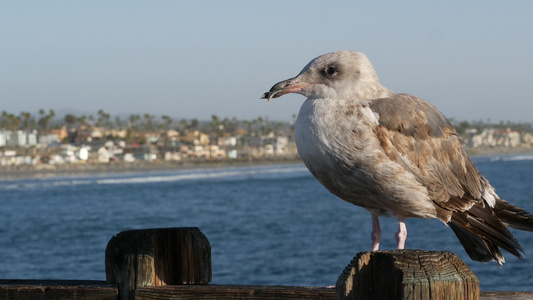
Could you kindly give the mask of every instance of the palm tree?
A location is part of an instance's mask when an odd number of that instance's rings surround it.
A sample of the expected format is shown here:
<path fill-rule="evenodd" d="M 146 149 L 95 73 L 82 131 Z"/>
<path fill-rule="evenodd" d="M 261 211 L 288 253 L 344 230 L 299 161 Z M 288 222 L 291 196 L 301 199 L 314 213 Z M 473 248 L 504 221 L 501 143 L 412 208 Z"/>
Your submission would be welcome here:
<path fill-rule="evenodd" d="M 110 123 L 109 121 L 110 119 L 110 114 L 106 113 L 101 109 L 97 111 L 98 116 L 97 127 L 109 127 Z"/>
<path fill-rule="evenodd" d="M 76 123 L 78 119 L 75 115 L 71 114 L 66 114 L 64 120 L 68 127 L 73 128 Z"/>
<path fill-rule="evenodd" d="M 117 129 L 121 129 L 122 127 L 122 122 L 119 116 L 116 116 L 115 119 L 115 124 L 117 128 Z"/>
<path fill-rule="evenodd" d="M 190 126 L 188 121 L 187 119 L 183 119 L 179 121 L 178 126 L 179 131 L 182 132 Z"/>
<path fill-rule="evenodd" d="M 199 120 L 195 118 L 191 120 L 190 124 L 189 128 L 190 126 L 190 129 L 195 130 L 197 130 L 199 125 Z"/>
<path fill-rule="evenodd" d="M 129 127 L 134 128 L 132 129 L 137 129 L 138 125 L 139 124 L 137 124 L 140 119 L 140 116 L 136 114 L 131 114 L 129 118 Z"/>
<path fill-rule="evenodd" d="M 228 121 L 225 127 L 225 131 L 233 134 L 237 130 L 239 123 L 239 122 L 236 117 L 234 117 L 230 120 L 232 121 Z"/>
<path fill-rule="evenodd" d="M 48 114 L 47 116 L 49 125 L 50 124 L 52 120 L 53 120 L 56 115 L 55 111 L 52 109 L 50 109 Z"/>
<path fill-rule="evenodd" d="M 164 115 L 160 118 L 164 121 L 164 125 L 167 130 L 170 128 L 173 122 L 172 118 L 171 117 L 167 115 Z"/>
<path fill-rule="evenodd" d="M 145 130 L 152 130 L 153 128 L 153 116 L 152 116 L 149 114 L 144 114 L 144 124 Z"/>
<path fill-rule="evenodd" d="M 8 115 L 9 115 L 5 110 L 3 111 L 2 112 L 2 113 L 0 117 L 0 128 L 5 129 L 6 129 L 6 124 L 8 121 Z"/>
<path fill-rule="evenodd" d="M 12 114 L 8 114 L 7 117 L 7 126 L 6 124 L 7 129 L 12 131 L 16 131 L 19 129 L 19 125 L 21 121 L 20 117 L 16 116 Z"/>
<path fill-rule="evenodd" d="M 137 135 L 138 127 L 138 123 L 141 119 L 140 115 L 135 114 L 131 114 L 129 118 L 128 119 L 128 125 L 127 134 L 125 139 L 127 143 L 133 143 Z"/>
<path fill-rule="evenodd" d="M 31 113 L 27 112 L 21 112 L 20 115 L 22 126 L 21 124 L 22 130 L 27 131 L 29 130 L 32 124 L 32 118 Z"/>
<path fill-rule="evenodd" d="M 55 116 L 55 111 L 51 109 L 47 115 L 44 109 L 40 109 L 39 112 L 40 117 L 38 121 L 38 124 L 41 131 L 44 132 L 48 130 L 49 125 L 51 121 Z"/>
<path fill-rule="evenodd" d="M 219 119 L 217 115 L 212 115 L 212 119 L 210 123 L 209 124 L 211 135 L 218 137 L 218 133 L 220 125 Z"/>

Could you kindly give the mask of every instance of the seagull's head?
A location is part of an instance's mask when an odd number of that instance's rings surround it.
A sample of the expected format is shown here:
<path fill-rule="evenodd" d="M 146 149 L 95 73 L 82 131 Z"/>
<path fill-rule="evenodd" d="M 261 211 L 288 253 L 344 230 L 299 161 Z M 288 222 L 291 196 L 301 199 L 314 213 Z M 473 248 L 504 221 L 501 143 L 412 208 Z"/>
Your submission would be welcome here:
<path fill-rule="evenodd" d="M 323 55 L 316 58 L 309 62 L 297 76 L 277 83 L 267 92 L 262 95 L 261 99 L 267 99 L 269 102 L 272 98 L 276 98 L 289 93 L 298 93 L 303 95 L 310 99 L 319 99 L 334 98 L 363 100 L 373 96 L 373 90 L 382 89 L 377 76 L 371 63 L 363 53 L 344 50 Z"/>

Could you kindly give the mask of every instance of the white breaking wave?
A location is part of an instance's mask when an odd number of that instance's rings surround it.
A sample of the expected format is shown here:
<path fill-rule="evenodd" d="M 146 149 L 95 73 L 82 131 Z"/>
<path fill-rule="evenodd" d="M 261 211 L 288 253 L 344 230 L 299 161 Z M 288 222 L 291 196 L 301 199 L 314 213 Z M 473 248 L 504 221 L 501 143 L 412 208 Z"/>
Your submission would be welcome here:
<path fill-rule="evenodd" d="M 295 165 L 282 165 L 274 167 L 250 167 L 219 169 L 215 170 L 207 169 L 202 170 L 182 171 L 158 173 L 140 173 L 129 175 L 124 174 L 102 175 L 87 177 L 67 178 L 69 177 L 40 179 L 22 180 L 0 182 L 0 190 L 32 189 L 37 188 L 42 188 L 54 186 L 73 186 L 95 184 L 107 185 L 118 184 L 136 184 L 166 182 L 176 182 L 189 180 L 231 179 L 240 177 L 249 178 L 255 178 L 270 177 L 274 174 L 283 174 L 287 176 L 298 175 L 304 172 L 308 174 L 305 166 Z"/>
<path fill-rule="evenodd" d="M 533 160 L 533 154 L 526 154 L 522 155 L 518 155 L 502 156 L 496 156 L 491 158 L 490 160 L 493 161 L 516 161 Z"/>
<path fill-rule="evenodd" d="M 508 157 L 504 157 L 503 160 L 506 161 L 526 160 L 533 160 L 533 155 L 529 154 L 531 155 L 517 155 Z"/>
<path fill-rule="evenodd" d="M 160 182 L 172 182 L 186 180 L 199 180 L 204 179 L 225 178 L 245 176 L 279 173 L 294 173 L 308 170 L 304 167 L 296 167 L 294 168 L 286 168 L 264 169 L 242 170 L 222 171 L 218 171 L 202 173 L 191 173 L 172 175 L 164 175 L 140 177 L 124 178 L 114 178 L 97 180 L 96 184 L 134 184 Z"/>

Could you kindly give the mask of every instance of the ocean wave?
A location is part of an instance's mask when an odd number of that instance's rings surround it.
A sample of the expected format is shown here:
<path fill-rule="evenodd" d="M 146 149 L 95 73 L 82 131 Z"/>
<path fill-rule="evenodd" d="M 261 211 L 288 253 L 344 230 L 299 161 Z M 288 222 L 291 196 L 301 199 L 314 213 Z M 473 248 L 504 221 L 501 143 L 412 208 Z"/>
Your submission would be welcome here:
<path fill-rule="evenodd" d="M 490 158 L 490 161 L 494 162 L 495 161 L 522 161 L 533 160 L 533 154 L 523 154 L 522 155 L 518 155 L 498 156 L 494 156 Z"/>
<path fill-rule="evenodd" d="M 0 182 L 0 190 L 34 189 L 39 188 L 67 186 L 74 186 L 95 184 L 100 185 L 125 184 L 136 184 L 166 182 L 176 182 L 190 180 L 234 179 L 239 178 L 251 179 L 256 178 L 262 179 L 269 178 L 278 178 L 281 176 L 291 177 L 303 174 L 309 174 L 304 165 L 281 165 L 279 166 L 240 167 L 219 169 L 207 169 L 187 171 L 178 171 L 150 173 L 123 174 L 119 175 L 115 174 L 111 175 L 96 175 L 85 177 L 74 177 L 50 178 L 26 180 L 18 180 L 14 181 Z"/>
<path fill-rule="evenodd" d="M 504 157 L 503 160 L 506 161 L 511 161 L 528 160 L 533 160 L 533 154 L 528 154 L 530 155 L 516 155 L 508 157 Z"/>
<path fill-rule="evenodd" d="M 299 167 L 297 168 L 285 168 L 263 169 L 242 170 L 220 171 L 196 173 L 190 173 L 170 175 L 147 176 L 127 178 L 113 178 L 97 180 L 96 184 L 136 184 L 143 183 L 166 182 L 174 182 L 186 180 L 196 180 L 224 178 L 246 177 L 273 174 L 294 173 L 306 171 L 305 167 Z"/>

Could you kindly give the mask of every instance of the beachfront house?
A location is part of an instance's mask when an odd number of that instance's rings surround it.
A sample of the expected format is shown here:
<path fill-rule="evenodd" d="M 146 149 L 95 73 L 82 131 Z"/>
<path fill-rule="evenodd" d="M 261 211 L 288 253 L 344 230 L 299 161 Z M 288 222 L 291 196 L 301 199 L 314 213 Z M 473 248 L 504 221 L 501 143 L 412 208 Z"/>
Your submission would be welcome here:
<path fill-rule="evenodd" d="M 474 148 L 483 146 L 490 147 L 517 147 L 522 145 L 522 139 L 520 133 L 512 130 L 509 128 L 504 129 L 486 128 L 479 134 L 476 135 L 477 131 L 473 131 L 469 134 L 471 135 L 467 142 L 467 146 Z"/>
<path fill-rule="evenodd" d="M 60 141 L 59 136 L 56 134 L 46 134 L 42 135 L 39 135 L 38 140 L 39 143 L 42 144 L 48 145 L 61 142 Z"/>
<path fill-rule="evenodd" d="M 164 159 L 167 161 L 180 161 L 182 158 L 179 152 L 175 152 L 167 151 L 164 155 Z"/>
<path fill-rule="evenodd" d="M 253 136 L 248 139 L 248 150 L 252 156 L 256 157 L 269 156 L 292 155 L 296 153 L 295 147 L 290 147 L 289 138 L 288 136 L 275 136 L 274 134 L 270 134 L 265 136 Z"/>
<path fill-rule="evenodd" d="M 123 153 L 124 161 L 128 156 L 128 160 L 133 158 L 133 160 L 153 161 L 157 159 L 158 154 L 158 150 L 155 147 L 147 145 L 132 145 L 134 146 L 130 146 L 123 148 Z"/>
<path fill-rule="evenodd" d="M 237 144 L 238 138 L 234 136 L 229 136 L 231 137 L 219 137 L 217 141 L 217 143 L 219 146 L 230 147 L 235 147 Z"/>
<path fill-rule="evenodd" d="M 8 135 L 7 131 L 1 131 L 0 129 L 0 147 L 5 147 L 7 144 Z"/>
<path fill-rule="evenodd" d="M 111 151 L 104 146 L 101 147 L 96 150 L 97 156 L 97 162 L 102 163 L 108 163 L 114 155 L 113 155 L 112 151 Z"/>

